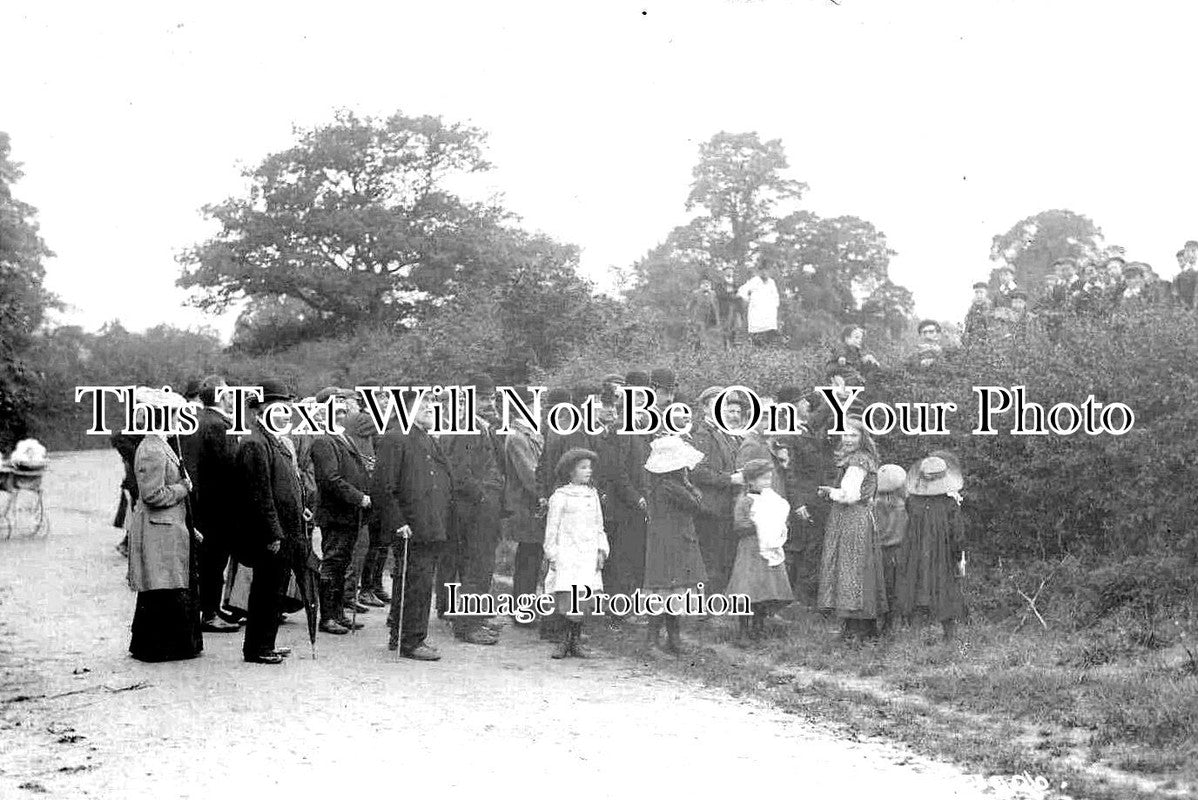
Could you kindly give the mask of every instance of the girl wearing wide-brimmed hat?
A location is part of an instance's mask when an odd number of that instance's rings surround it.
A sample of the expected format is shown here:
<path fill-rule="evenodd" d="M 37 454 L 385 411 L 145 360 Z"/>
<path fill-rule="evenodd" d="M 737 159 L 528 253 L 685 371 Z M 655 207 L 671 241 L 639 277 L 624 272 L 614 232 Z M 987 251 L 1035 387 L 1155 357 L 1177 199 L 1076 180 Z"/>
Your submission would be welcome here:
<path fill-rule="evenodd" d="M 573 447 L 560 457 L 556 466 L 558 486 L 548 500 L 544 547 L 544 556 L 549 567 L 545 579 L 545 592 L 555 594 L 555 609 L 566 621 L 564 636 L 552 656 L 555 660 L 571 656 L 584 658 L 588 655 L 579 644 L 584 617 L 590 613 L 590 608 L 579 608 L 577 615 L 571 610 L 572 592 L 583 593 L 584 586 L 597 594 L 603 587 L 601 571 L 609 550 L 598 493 L 591 482 L 598 456 L 593 451 Z"/>
<path fill-rule="evenodd" d="M 738 499 L 734 508 L 733 531 L 739 538 L 736 557 L 727 588 L 727 594 L 743 594 L 748 596 L 752 606 L 753 616 L 751 621 L 743 617 L 739 618 L 741 636 L 758 637 L 764 632 L 765 618 L 794 600 L 793 591 L 787 576 L 784 546 L 787 540 L 790 503 L 772 488 L 774 465 L 770 460 L 756 459 L 746 463 L 742 469 L 746 490 Z"/>
<path fill-rule="evenodd" d="M 670 435 L 652 440 L 649 456 L 644 466 L 647 473 L 647 528 L 644 590 L 663 599 L 697 589 L 707 578 L 693 518 L 700 510 L 701 492 L 689 482 L 688 472 L 703 459 L 703 454 L 679 437 Z M 676 653 L 681 651 L 680 616 L 664 614 L 649 616 L 648 645 L 657 646 L 663 621 L 667 630 L 667 649 Z"/>
<path fill-rule="evenodd" d="M 842 637 L 847 638 L 874 638 L 877 632 L 876 623 L 888 610 L 880 549 L 876 535 L 872 506 L 877 484 L 878 459 L 875 447 L 860 418 L 849 418 L 836 453 L 836 463 L 839 470 L 838 486 L 819 486 L 819 493 L 833 502 L 827 522 L 822 558 L 819 603 L 821 610 L 833 613 L 842 621 Z"/>
<path fill-rule="evenodd" d="M 896 595 L 900 612 L 905 618 L 922 611 L 942 623 L 946 640 L 954 635 L 956 621 L 965 617 L 965 603 L 960 581 L 959 564 L 964 552 L 964 530 L 959 493 L 963 485 L 963 474 L 956 459 L 950 452 L 940 451 L 915 463 L 909 471 L 907 481 L 909 523 L 900 555 Z"/>
<path fill-rule="evenodd" d="M 896 610 L 896 583 L 902 544 L 905 539 L 908 517 L 906 509 L 907 491 L 907 471 L 897 464 L 886 464 L 879 468 L 877 479 L 878 484 L 874 507 L 874 514 L 878 540 L 881 551 L 888 609 L 887 613 L 883 618 L 883 631 L 890 629 Z"/>

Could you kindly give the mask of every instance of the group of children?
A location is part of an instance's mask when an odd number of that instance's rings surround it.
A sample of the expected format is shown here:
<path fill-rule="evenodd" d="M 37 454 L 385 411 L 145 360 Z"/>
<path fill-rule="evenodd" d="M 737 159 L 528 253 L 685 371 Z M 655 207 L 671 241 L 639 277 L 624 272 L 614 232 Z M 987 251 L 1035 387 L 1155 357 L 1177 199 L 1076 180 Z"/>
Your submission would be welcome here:
<path fill-rule="evenodd" d="M 945 640 L 953 638 L 956 622 L 966 615 L 961 582 L 965 565 L 963 518 L 960 508 L 963 477 L 958 460 L 949 451 L 937 451 L 920 460 L 908 471 L 893 463 L 880 466 L 868 484 L 877 488 L 848 499 L 867 513 L 869 521 L 855 547 L 866 554 L 859 569 L 877 571 L 884 589 L 864 612 L 845 622 L 846 634 L 872 638 L 891 629 L 897 620 L 908 623 L 919 614 L 942 624 Z M 587 657 L 579 642 L 584 620 L 593 610 L 584 608 L 570 614 L 569 603 L 572 589 L 585 586 L 597 592 L 602 589 L 602 569 L 609 552 L 599 495 L 590 482 L 597 459 L 595 452 L 575 448 L 563 454 L 556 467 L 561 484 L 548 501 L 544 553 L 548 566 L 544 591 L 555 594 L 557 612 L 566 618 L 566 631 L 552 658 Z M 745 594 L 752 603 L 752 617 L 738 617 L 740 639 L 745 641 L 762 636 L 766 619 L 796 599 L 787 574 L 785 550 L 791 513 L 790 503 L 774 489 L 774 463 L 757 459 L 746 462 L 741 471 L 744 489 L 734 505 L 733 535 L 737 537 L 736 557 L 725 594 Z M 668 580 L 670 589 L 649 589 L 662 594 L 695 585 L 693 569 L 687 577 Z M 835 524 L 829 523 L 825 560 L 835 559 L 840 543 L 833 540 Z M 680 486 L 689 488 L 683 461 L 669 465 Z M 673 642 L 678 620 L 669 618 L 664 621 Z M 681 536 L 671 546 L 685 549 L 693 538 Z M 679 563 L 700 558 L 696 542 L 693 554 L 684 554 Z M 655 618 L 649 621 L 653 633 L 662 623 Z M 687 448 L 683 442 L 654 441 Z M 825 568 L 824 581 L 836 581 Z M 823 487 L 836 496 L 838 487 Z"/>

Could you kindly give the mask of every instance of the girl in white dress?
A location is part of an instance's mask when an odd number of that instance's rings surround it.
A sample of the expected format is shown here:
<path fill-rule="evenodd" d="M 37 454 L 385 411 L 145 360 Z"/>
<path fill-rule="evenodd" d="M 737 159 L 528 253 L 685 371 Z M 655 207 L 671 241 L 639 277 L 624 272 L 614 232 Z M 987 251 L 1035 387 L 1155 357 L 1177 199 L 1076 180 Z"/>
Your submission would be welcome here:
<path fill-rule="evenodd" d="M 582 659 L 588 656 L 579 643 L 584 618 L 590 611 L 590 603 L 582 604 L 576 609 L 570 608 L 576 596 L 585 597 L 584 587 L 597 593 L 603 589 L 601 571 L 609 552 L 598 491 L 590 484 L 597 455 L 589 450 L 575 447 L 563 454 L 557 465 L 559 480 L 568 481 L 557 488 L 548 501 L 544 553 L 548 566 L 545 582 L 545 591 L 554 593 L 556 612 L 566 618 L 565 637 L 551 656 L 557 660 L 571 655 Z"/>

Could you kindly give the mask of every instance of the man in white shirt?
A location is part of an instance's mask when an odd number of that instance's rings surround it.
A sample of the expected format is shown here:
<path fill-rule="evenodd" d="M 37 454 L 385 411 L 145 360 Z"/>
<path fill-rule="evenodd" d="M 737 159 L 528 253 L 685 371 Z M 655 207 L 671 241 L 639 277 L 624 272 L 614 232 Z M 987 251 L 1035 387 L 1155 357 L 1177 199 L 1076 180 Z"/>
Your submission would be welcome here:
<path fill-rule="evenodd" d="M 747 302 L 747 328 L 751 342 L 756 345 L 774 344 L 778 337 L 778 312 L 780 297 L 777 285 L 769 273 L 768 266 L 763 263 L 758 266 L 756 274 L 740 287 L 737 294 Z"/>

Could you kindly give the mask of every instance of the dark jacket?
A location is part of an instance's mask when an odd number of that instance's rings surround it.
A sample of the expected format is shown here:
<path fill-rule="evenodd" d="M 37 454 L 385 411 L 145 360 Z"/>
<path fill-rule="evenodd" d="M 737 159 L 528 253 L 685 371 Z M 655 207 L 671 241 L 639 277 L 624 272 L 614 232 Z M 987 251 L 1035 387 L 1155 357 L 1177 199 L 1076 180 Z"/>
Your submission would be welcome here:
<path fill-rule="evenodd" d="M 698 583 L 706 581 L 706 573 L 694 525 L 694 515 L 700 511 L 702 494 L 690 483 L 683 470 L 664 475 L 647 475 L 649 521 L 647 535 L 644 588 L 654 590 L 693 587 Z"/>
<path fill-rule="evenodd" d="M 319 499 L 316 512 L 316 524 L 322 527 L 328 525 L 348 527 L 362 523 L 364 511 L 361 505 L 363 496 L 369 492 L 370 484 L 364 459 L 357 447 L 343 437 L 326 433 L 314 438 L 311 443 L 310 456 L 314 468 Z"/>
<path fill-rule="evenodd" d="M 446 541 L 453 484 L 451 469 L 439 446 L 426 431 L 414 425 L 407 435 L 396 429 L 388 431 L 377 443 L 372 499 L 385 531 L 396 531 L 405 525 L 411 526 L 413 541 L 425 543 Z"/>
<path fill-rule="evenodd" d="M 646 483 L 647 477 L 644 466 L 649 456 L 651 437 L 645 434 L 616 434 L 614 444 L 608 457 L 612 466 L 608 477 L 613 509 L 618 513 L 635 514 L 643 520 L 645 513 L 637 509 L 638 501 L 647 495 Z"/>
<path fill-rule="evenodd" d="M 502 472 L 496 461 L 496 450 L 489 427 L 480 422 L 480 432 L 476 435 L 469 434 L 449 436 L 442 439 L 444 453 L 454 478 L 453 493 L 455 503 L 481 504 L 484 500 L 497 500 L 503 489 Z"/>
<path fill-rule="evenodd" d="M 206 407 L 198 413 L 198 430 L 190 436 L 180 437 L 182 460 L 193 483 L 191 502 L 195 526 L 206 535 L 228 536 L 236 523 L 236 506 L 230 501 L 237 493 L 236 459 L 239 438 L 227 434 L 233 423 L 216 409 Z"/>
<path fill-rule="evenodd" d="M 542 543 L 544 538 L 544 520 L 536 517 L 539 492 L 536 479 L 536 470 L 543 448 L 543 440 L 540 434 L 520 423 L 514 423 L 511 432 L 504 437 L 505 482 L 504 495 L 504 507 L 508 516 L 504 522 L 507 538 L 518 543 Z"/>
<path fill-rule="evenodd" d="M 236 460 L 241 533 L 233 544 L 234 555 L 238 561 L 252 567 L 261 562 L 270 544 L 276 541 L 281 543 L 280 556 L 291 561 L 301 556 L 307 541 L 305 523 L 303 518 L 304 502 L 302 486 L 290 455 L 282 442 L 264 429 L 256 419 L 250 426 L 251 433 L 241 438 L 237 451 Z"/>
<path fill-rule="evenodd" d="M 722 431 L 712 422 L 704 420 L 693 428 L 693 445 L 704 454 L 704 459 L 691 471 L 691 479 L 702 495 L 702 512 L 707 516 L 722 519 L 731 519 L 736 488 L 731 482 L 731 476 L 737 470 L 736 455 L 738 444 L 732 436 Z"/>

